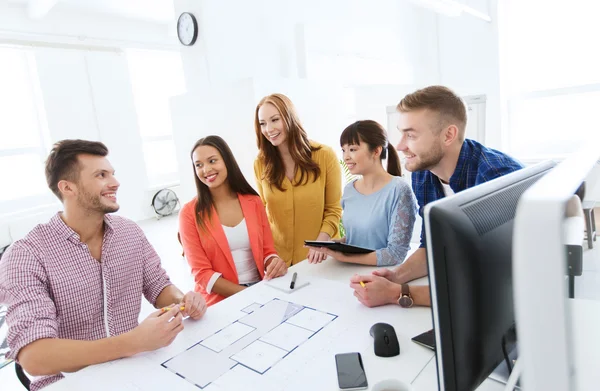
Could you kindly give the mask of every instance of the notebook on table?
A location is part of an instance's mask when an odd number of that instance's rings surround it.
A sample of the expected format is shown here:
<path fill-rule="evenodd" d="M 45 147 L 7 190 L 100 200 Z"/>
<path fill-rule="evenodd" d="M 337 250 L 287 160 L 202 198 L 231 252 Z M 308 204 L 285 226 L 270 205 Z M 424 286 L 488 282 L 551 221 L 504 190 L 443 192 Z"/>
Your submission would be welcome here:
<path fill-rule="evenodd" d="M 286 275 L 268 280 L 265 281 L 265 284 L 271 287 L 286 293 L 292 293 L 310 284 L 310 282 L 304 277 L 298 274 L 295 281 L 294 288 L 290 288 L 291 283 L 293 274 L 292 272 L 288 272 Z"/>

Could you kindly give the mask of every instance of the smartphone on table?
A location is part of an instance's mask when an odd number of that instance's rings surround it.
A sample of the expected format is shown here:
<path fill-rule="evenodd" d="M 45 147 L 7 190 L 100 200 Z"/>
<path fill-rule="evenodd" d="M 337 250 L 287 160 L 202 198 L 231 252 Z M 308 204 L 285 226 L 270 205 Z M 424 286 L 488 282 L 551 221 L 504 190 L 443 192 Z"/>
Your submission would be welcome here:
<path fill-rule="evenodd" d="M 339 389 L 344 391 L 357 390 L 364 390 L 368 388 L 368 384 L 361 356 L 358 352 L 337 354 L 335 356 Z"/>

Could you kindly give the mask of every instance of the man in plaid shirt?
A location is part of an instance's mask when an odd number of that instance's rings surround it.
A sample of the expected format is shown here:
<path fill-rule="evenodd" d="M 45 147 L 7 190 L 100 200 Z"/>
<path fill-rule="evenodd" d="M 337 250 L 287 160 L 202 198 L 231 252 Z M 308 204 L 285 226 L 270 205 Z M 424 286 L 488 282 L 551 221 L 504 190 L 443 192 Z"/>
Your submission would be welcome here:
<path fill-rule="evenodd" d="M 200 294 L 193 292 L 184 294 L 171 283 L 155 251 L 139 227 L 128 219 L 110 214 L 119 209 L 116 196 L 119 185 L 107 156 L 108 150 L 103 143 L 80 140 L 64 140 L 55 144 L 46 162 L 46 176 L 49 187 L 63 203 L 64 211 L 56 214 L 48 223 L 38 225 L 25 238 L 14 243 L 0 260 L 0 302 L 8 305 L 7 315 L 9 352 L 6 358 L 14 358 L 32 377 L 31 390 L 38 390 L 62 378 L 62 372 L 73 372 L 88 366 L 168 346 L 183 328 L 182 317 L 201 318 L 206 310 L 206 303 Z M 138 323 L 142 295 L 159 310 L 149 315 L 142 323 Z M 166 306 L 173 306 L 169 311 L 161 311 Z"/>
<path fill-rule="evenodd" d="M 419 212 L 422 218 L 425 205 L 429 203 L 523 168 L 522 164 L 502 152 L 488 148 L 473 140 L 465 139 L 465 133 L 467 118 L 466 108 L 461 98 L 448 88 L 441 86 L 430 86 L 408 95 L 402 99 L 397 108 L 400 113 L 398 129 L 403 135 L 397 149 L 405 154 L 405 168 L 412 173 L 412 187 L 419 205 Z M 370 307 L 393 303 L 399 304 L 403 284 L 427 275 L 427 268 L 424 229 L 423 225 L 420 248 L 394 270 L 384 269 L 376 270 L 370 275 L 352 277 L 351 284 L 359 301 Z M 410 295 L 415 305 L 430 306 L 429 286 L 410 286 Z M 370 282 L 364 288 L 361 283 Z"/>

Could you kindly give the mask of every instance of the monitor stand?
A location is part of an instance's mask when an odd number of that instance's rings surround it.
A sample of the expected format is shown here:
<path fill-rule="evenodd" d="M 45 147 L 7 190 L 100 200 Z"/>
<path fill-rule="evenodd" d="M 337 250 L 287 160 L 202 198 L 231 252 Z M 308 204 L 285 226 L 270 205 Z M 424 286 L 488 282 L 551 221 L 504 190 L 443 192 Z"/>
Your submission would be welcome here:
<path fill-rule="evenodd" d="M 504 358 L 502 361 L 490 375 L 489 378 L 490 378 L 503 384 L 505 384 L 508 382 L 509 372 Z M 514 362 L 518 357 L 518 350 L 519 349 L 515 348 L 509 353 L 509 357 L 511 361 L 511 365 L 512 365 L 514 369 Z M 520 390 L 520 381 L 517 381 L 515 389 Z"/>

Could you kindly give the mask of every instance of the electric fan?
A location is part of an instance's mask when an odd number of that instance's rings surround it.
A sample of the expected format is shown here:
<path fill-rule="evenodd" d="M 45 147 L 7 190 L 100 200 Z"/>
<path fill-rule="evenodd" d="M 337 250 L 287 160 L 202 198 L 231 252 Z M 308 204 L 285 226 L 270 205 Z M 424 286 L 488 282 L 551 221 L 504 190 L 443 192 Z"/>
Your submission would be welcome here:
<path fill-rule="evenodd" d="M 164 217 L 169 215 L 173 213 L 179 202 L 179 200 L 176 194 L 173 190 L 169 189 L 162 189 L 154 195 L 151 204 L 158 218 Z"/>

